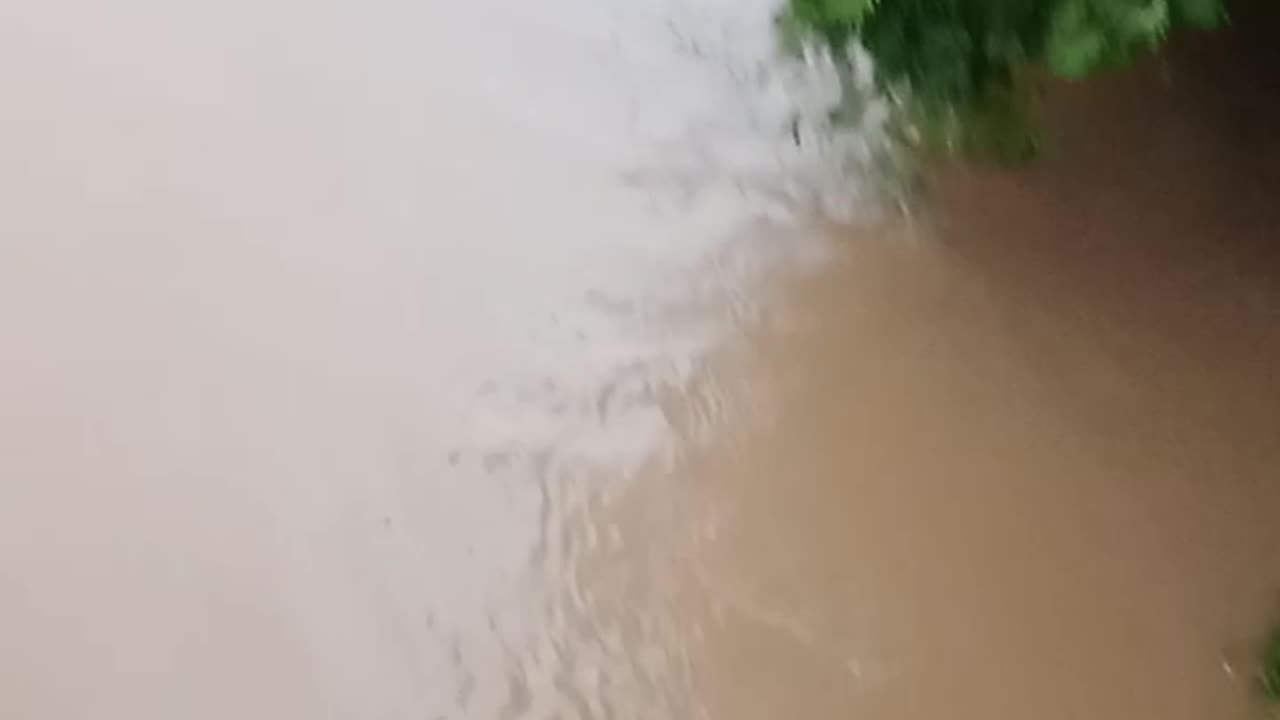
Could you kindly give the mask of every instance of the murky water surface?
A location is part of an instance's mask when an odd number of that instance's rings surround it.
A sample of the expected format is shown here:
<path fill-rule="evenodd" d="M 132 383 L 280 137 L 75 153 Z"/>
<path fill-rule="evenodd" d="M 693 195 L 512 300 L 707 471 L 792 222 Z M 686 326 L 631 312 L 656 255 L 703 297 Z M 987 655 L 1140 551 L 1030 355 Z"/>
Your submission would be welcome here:
<path fill-rule="evenodd" d="M 15 0 L 0 7 L 0 708 L 3 718 L 902 718 L 1225 718 L 1250 716 L 1248 654 L 1280 582 L 1280 323 L 1276 139 L 1256 98 L 1270 96 L 1212 39 L 1188 50 L 1213 61 L 1154 67 L 1063 94 L 1058 156 L 1023 174 L 948 171 L 932 181 L 920 213 L 907 220 L 874 210 L 875 107 L 858 131 L 829 135 L 814 123 L 833 89 L 822 73 L 768 61 L 769 3 L 742 0 L 366 1 Z"/>

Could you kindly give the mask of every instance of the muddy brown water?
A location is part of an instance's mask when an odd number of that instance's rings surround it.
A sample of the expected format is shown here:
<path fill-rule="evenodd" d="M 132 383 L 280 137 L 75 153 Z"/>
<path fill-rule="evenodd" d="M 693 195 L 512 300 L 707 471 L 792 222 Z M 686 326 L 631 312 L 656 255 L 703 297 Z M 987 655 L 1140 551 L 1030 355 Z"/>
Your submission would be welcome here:
<path fill-rule="evenodd" d="M 0 10 L 0 714 L 6 718 L 1024 718 L 1223 719 L 1258 715 L 1249 680 L 1251 646 L 1276 607 L 1280 568 L 1280 159 L 1265 55 L 1233 52 L 1230 35 L 1187 42 L 1173 58 L 1084 88 L 1055 89 L 1051 157 L 1031 171 L 948 169 L 932 174 L 910 219 L 865 211 L 860 182 L 795 149 L 779 89 L 737 54 L 764 36 L 769 3 L 476 2 L 225 2 L 18 0 Z M 804 213 L 829 191 L 863 209 L 852 224 Z"/>

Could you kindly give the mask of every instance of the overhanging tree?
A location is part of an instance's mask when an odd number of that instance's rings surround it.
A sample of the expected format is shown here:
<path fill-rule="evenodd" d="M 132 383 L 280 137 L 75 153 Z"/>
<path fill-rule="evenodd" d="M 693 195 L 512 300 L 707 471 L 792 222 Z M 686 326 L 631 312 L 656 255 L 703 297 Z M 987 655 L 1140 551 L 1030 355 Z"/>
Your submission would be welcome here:
<path fill-rule="evenodd" d="M 1030 79 L 1043 72 L 1073 80 L 1124 62 L 1161 45 L 1171 31 L 1180 26 L 1207 28 L 1219 24 L 1225 16 L 1223 0 L 789 0 L 781 22 L 790 34 L 813 38 L 841 54 L 853 41 L 861 44 L 875 61 L 879 86 L 898 97 L 927 141 L 966 146 L 999 144 L 1003 152 L 1025 153 L 1034 147 L 1027 118 Z"/>

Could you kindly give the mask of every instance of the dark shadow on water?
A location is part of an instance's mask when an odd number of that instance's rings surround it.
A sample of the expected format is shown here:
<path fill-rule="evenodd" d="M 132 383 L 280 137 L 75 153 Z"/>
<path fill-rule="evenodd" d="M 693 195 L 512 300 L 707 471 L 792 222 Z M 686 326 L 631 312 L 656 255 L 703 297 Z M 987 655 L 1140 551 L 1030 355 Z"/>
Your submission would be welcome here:
<path fill-rule="evenodd" d="M 1049 88 L 1046 115 L 1050 123 L 1049 154 L 1035 167 L 1011 171 L 952 166 L 935 174 L 931 199 L 943 243 L 970 263 L 1028 313 L 1053 306 L 1076 316 L 1132 325 L 1204 348 L 1214 363 L 1253 363 L 1280 346 L 1274 325 L 1280 310 L 1280 91 L 1279 51 L 1259 29 L 1275 27 L 1267 18 L 1237 10 L 1234 25 L 1219 32 L 1179 37 L 1169 54 L 1086 84 Z M 1277 14 L 1268 2 L 1261 15 Z"/>

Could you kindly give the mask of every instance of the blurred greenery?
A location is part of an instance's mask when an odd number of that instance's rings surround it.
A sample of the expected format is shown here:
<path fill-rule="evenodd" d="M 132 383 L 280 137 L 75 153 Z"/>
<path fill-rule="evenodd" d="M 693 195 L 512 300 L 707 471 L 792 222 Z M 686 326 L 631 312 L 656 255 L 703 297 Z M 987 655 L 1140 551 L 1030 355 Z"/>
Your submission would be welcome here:
<path fill-rule="evenodd" d="M 1045 74 L 1076 80 L 1104 69 L 1124 64 L 1140 53 L 1159 47 L 1173 29 L 1182 26 L 1206 28 L 1219 24 L 1225 18 L 1224 0 L 789 0 L 779 22 L 784 39 L 792 43 L 810 41 L 828 46 L 839 59 L 854 42 L 862 44 L 874 61 L 880 88 L 900 100 L 922 141 L 966 152 L 994 153 L 1007 159 L 1021 159 L 1037 153 L 1032 78 Z"/>
<path fill-rule="evenodd" d="M 1260 660 L 1259 676 L 1262 690 L 1267 699 L 1273 703 L 1280 703 L 1280 624 L 1272 630 L 1263 647 Z"/>

